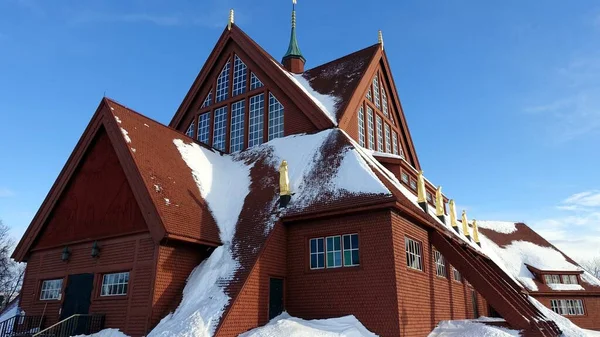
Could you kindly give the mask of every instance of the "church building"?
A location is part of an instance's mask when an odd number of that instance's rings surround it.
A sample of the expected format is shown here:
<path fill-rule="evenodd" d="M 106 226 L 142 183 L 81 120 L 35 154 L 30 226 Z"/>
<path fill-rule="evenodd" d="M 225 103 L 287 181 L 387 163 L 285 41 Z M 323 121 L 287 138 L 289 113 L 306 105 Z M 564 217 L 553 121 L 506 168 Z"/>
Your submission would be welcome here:
<path fill-rule="evenodd" d="M 498 318 L 492 323 L 523 331 L 523 336 L 560 336 L 560 328 L 531 295 L 552 310 L 587 328 L 600 329 L 600 282 L 555 248 L 559 262 L 545 266 L 523 256 L 523 267 L 514 272 L 508 264 L 511 244 L 522 235 L 538 246 L 552 246 L 523 224 L 502 225 L 468 220 L 466 213 L 457 214 L 453 201 L 424 176 L 399 97 L 380 32 L 378 43 L 323 64 L 305 70 L 306 59 L 296 39 L 296 13 L 293 9 L 290 43 L 282 59 L 274 59 L 234 23 L 232 10 L 228 24 L 169 124 L 165 126 L 112 99 L 102 98 L 86 129 L 14 252 L 13 257 L 27 266 L 19 305 L 27 315 L 44 317 L 39 330 L 67 324 L 77 317 L 101 317 L 101 328 L 117 328 L 130 336 L 156 336 L 162 331 L 195 333 L 202 330 L 213 336 L 234 336 L 266 323 L 284 311 L 295 317 L 314 319 L 353 315 L 378 336 L 427 336 L 441 320 L 474 319 L 484 315 Z"/>

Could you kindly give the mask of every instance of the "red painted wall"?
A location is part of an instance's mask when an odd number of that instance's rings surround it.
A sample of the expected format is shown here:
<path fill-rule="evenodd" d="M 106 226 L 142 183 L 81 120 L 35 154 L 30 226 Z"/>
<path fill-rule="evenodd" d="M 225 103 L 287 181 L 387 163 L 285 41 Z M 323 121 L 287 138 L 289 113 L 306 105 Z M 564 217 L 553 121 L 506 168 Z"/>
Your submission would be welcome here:
<path fill-rule="evenodd" d="M 33 249 L 41 249 L 66 245 L 71 242 L 95 239 L 143 231 L 147 231 L 147 227 L 109 139 L 104 130 L 100 130 L 91 146 L 56 205 L 50 216 Z"/>

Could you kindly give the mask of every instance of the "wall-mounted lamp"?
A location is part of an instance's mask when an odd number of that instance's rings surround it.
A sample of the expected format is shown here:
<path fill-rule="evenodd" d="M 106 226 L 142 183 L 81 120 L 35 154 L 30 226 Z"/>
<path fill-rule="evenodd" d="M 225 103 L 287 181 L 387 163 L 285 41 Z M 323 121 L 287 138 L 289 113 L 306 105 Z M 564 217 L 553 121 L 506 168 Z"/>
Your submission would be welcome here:
<path fill-rule="evenodd" d="M 68 247 L 69 246 L 65 246 L 65 247 L 62 252 L 61 259 L 61 260 L 65 262 L 69 260 L 71 253 Z"/>
<path fill-rule="evenodd" d="M 94 258 L 98 258 L 100 254 L 100 248 L 97 242 L 98 241 L 95 241 L 92 246 L 91 256 Z"/>

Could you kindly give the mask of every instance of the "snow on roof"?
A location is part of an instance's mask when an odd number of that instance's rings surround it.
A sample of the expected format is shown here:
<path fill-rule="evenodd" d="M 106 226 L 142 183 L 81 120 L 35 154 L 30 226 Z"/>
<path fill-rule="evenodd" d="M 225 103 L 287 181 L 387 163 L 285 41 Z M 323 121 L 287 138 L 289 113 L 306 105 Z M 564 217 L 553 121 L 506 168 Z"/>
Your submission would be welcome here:
<path fill-rule="evenodd" d="M 561 291 L 570 291 L 585 290 L 581 285 L 577 284 L 561 284 L 549 283 L 551 284 L 547 284 L 552 290 Z"/>
<path fill-rule="evenodd" d="M 497 326 L 490 325 L 474 320 L 453 320 L 451 321 L 441 321 L 434 330 L 430 333 L 428 337 L 503 337 L 520 336 L 520 331 Z"/>
<path fill-rule="evenodd" d="M 548 308 L 534 298 L 530 296 L 528 296 L 529 301 L 533 304 L 549 319 L 555 322 L 559 328 L 562 332 L 562 337 L 589 337 L 589 335 L 582 329 L 573 323 L 567 318 L 560 315 Z"/>
<path fill-rule="evenodd" d="M 241 337 L 304 337 L 308 336 L 329 337 L 378 337 L 375 334 L 369 331 L 352 315 L 336 318 L 313 320 L 305 320 L 291 316 L 285 312 L 274 318 L 264 326 L 256 328 L 238 336 Z"/>
<path fill-rule="evenodd" d="M 516 231 L 518 231 L 517 230 L 515 222 L 495 221 L 478 221 L 477 223 L 479 228 L 484 228 L 492 230 L 501 233 L 506 234 L 510 234 Z"/>
<path fill-rule="evenodd" d="M 122 127 L 120 128 L 124 138 L 125 139 L 127 143 L 131 143 L 131 140 L 128 134 L 128 131 Z"/>

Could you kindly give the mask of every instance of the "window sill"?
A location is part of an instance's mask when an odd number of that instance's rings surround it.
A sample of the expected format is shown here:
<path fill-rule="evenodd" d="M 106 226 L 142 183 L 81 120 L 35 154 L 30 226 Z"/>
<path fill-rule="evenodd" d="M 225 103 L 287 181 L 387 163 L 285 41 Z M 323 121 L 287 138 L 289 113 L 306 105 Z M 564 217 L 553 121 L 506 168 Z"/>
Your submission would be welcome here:
<path fill-rule="evenodd" d="M 127 295 L 123 295 L 105 296 L 96 296 L 95 301 L 103 301 L 122 300 L 127 300 L 129 297 L 128 293 Z"/>

